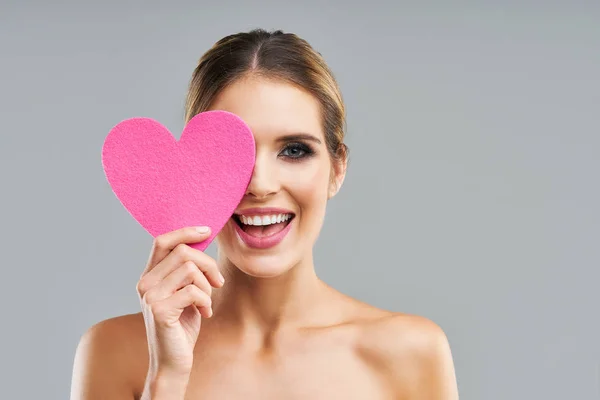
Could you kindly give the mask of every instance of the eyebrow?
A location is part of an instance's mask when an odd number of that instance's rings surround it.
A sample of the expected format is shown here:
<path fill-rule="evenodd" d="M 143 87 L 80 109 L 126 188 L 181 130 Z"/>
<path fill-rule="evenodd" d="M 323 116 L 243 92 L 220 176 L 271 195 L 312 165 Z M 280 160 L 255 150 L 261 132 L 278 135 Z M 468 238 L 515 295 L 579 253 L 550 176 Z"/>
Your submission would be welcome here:
<path fill-rule="evenodd" d="M 305 140 L 312 141 L 318 144 L 321 144 L 321 140 L 319 139 L 315 136 L 310 134 L 304 133 L 294 133 L 296 134 L 291 134 L 283 136 L 277 138 L 277 142 L 287 142 L 292 141 Z"/>

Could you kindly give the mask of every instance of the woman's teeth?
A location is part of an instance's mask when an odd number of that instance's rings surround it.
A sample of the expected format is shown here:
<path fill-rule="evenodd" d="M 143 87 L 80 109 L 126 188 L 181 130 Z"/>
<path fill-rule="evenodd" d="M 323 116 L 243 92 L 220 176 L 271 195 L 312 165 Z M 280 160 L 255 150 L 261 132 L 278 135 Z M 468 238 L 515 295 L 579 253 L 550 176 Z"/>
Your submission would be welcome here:
<path fill-rule="evenodd" d="M 242 224 L 247 225 L 260 226 L 269 225 L 286 221 L 292 217 L 292 214 L 278 214 L 276 215 L 252 216 L 239 215 L 239 217 Z"/>

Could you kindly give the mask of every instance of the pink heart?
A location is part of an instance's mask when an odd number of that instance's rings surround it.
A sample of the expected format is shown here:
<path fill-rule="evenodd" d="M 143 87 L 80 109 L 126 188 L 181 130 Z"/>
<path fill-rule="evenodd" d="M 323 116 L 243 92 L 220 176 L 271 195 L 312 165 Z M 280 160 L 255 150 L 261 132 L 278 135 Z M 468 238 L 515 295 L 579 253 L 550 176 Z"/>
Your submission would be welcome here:
<path fill-rule="evenodd" d="M 212 231 L 211 236 L 203 242 L 189 245 L 204 251 L 229 219 L 244 195 L 252 175 L 255 161 L 255 143 L 251 130 L 242 119 L 231 113 L 219 110 L 200 113 L 193 117 L 184 128 L 180 140 L 176 140 L 169 130 L 155 120 L 147 118 L 133 118 L 122 121 L 111 129 L 104 143 L 102 154 L 103 167 L 108 181 L 114 193 L 126 209 L 153 237 L 187 226 L 209 226 Z"/>

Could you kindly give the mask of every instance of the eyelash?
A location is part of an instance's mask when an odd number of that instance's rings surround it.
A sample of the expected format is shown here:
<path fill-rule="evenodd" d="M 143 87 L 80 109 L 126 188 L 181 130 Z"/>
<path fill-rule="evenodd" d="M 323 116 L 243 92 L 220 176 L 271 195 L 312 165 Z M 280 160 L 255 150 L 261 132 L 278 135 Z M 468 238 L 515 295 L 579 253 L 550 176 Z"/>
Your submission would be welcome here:
<path fill-rule="evenodd" d="M 315 153 L 313 149 L 309 146 L 303 143 L 291 143 L 286 145 L 280 154 L 284 157 L 294 162 L 296 162 L 309 157 L 313 156 Z M 284 152 L 291 150 L 300 150 L 302 154 L 298 156 L 285 155 Z"/>

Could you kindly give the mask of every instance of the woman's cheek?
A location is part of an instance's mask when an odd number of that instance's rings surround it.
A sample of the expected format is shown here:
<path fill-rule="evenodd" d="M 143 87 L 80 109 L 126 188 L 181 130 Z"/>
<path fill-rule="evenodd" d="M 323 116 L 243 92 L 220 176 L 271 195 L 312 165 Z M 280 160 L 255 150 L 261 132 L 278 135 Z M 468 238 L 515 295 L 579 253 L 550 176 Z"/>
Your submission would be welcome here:
<path fill-rule="evenodd" d="M 301 195 L 306 198 L 319 197 L 328 190 L 329 174 L 329 164 L 323 163 L 318 160 L 310 160 L 302 164 L 291 165 L 286 168 L 284 172 L 285 180 L 285 184 L 293 196 L 297 196 Z M 296 199 L 299 201 L 302 199 Z"/>

